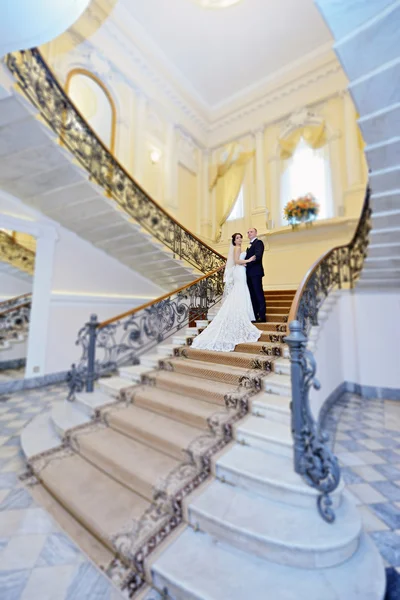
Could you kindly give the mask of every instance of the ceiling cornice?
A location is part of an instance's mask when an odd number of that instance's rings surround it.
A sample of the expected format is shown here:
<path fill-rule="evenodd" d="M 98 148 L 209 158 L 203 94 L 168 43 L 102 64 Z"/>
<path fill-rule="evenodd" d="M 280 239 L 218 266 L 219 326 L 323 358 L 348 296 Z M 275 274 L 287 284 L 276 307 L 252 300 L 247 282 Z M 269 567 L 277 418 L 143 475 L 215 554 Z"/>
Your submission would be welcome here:
<path fill-rule="evenodd" d="M 108 61 L 135 87 L 139 88 L 166 117 L 176 122 L 194 138 L 200 147 L 214 147 L 230 138 L 244 134 L 285 115 L 300 102 L 294 98 L 302 91 L 301 105 L 317 101 L 312 89 L 315 83 L 323 81 L 327 97 L 347 86 L 347 80 L 330 44 L 326 44 L 249 87 L 214 106 L 206 104 L 191 84 L 166 57 L 157 45 L 123 5 L 119 2 L 108 19 L 89 42 L 95 49 L 106 49 Z"/>

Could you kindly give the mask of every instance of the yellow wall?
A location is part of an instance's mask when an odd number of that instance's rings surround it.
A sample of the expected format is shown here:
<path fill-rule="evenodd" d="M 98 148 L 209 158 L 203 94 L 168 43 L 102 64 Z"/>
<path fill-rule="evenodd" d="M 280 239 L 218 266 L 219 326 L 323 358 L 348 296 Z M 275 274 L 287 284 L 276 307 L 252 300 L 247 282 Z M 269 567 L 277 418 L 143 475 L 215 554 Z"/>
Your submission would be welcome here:
<path fill-rule="evenodd" d="M 367 168 L 365 158 L 360 144 L 355 151 L 355 156 L 348 157 L 347 131 L 344 114 L 344 95 L 330 99 L 313 108 L 316 114 L 325 120 L 327 126 L 335 213 L 334 218 L 315 223 L 308 230 L 302 225 L 298 231 L 292 231 L 291 227 L 280 225 L 280 185 L 281 163 L 278 147 L 278 141 L 285 123 L 285 118 L 266 127 L 264 135 L 265 208 L 256 207 L 256 187 L 255 158 L 247 166 L 244 182 L 245 214 L 243 219 L 228 222 L 223 226 L 221 240 L 217 244 L 214 239 L 206 240 L 222 253 L 226 255 L 232 233 L 237 232 L 245 233 L 250 226 L 256 227 L 265 244 L 266 250 L 264 260 L 266 275 L 264 282 L 264 288 L 292 288 L 296 287 L 312 264 L 325 252 L 335 246 L 345 244 L 351 239 L 359 217 L 364 199 L 367 179 Z M 360 182 L 355 185 L 348 181 L 349 159 L 360 166 Z M 268 219 L 274 221 L 274 229 L 268 229 L 266 210 L 270 211 Z M 211 194 L 209 200 L 212 213 L 215 195 Z M 214 222 L 214 236 L 216 231 L 216 226 Z M 248 144 L 247 138 L 243 143 Z"/>
<path fill-rule="evenodd" d="M 179 164 L 178 169 L 178 210 L 176 211 L 176 215 L 179 221 L 187 228 L 194 233 L 197 228 L 197 179 L 196 175 L 191 172 L 183 166 Z"/>

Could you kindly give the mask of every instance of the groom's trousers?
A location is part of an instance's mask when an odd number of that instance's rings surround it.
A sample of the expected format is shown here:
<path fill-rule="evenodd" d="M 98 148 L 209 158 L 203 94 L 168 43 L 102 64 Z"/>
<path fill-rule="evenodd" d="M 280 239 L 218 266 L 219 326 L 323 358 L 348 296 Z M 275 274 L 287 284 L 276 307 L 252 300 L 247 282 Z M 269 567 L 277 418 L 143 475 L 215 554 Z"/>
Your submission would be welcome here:
<path fill-rule="evenodd" d="M 262 321 L 266 321 L 266 306 L 263 287 L 262 282 L 262 277 L 259 275 L 251 276 L 247 275 L 247 283 L 249 290 L 253 307 L 254 312 L 256 319 Z"/>

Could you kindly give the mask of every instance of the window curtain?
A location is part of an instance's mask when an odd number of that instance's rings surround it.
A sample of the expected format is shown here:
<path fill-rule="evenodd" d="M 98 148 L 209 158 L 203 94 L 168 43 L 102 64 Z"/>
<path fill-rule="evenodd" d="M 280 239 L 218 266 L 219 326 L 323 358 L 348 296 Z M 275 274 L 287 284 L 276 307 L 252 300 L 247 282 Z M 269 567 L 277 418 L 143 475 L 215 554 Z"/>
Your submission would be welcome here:
<path fill-rule="evenodd" d="M 216 215 L 217 229 L 216 242 L 220 240 L 222 233 L 222 227 L 229 216 L 240 191 L 244 178 L 246 166 L 254 155 L 254 151 L 246 152 L 241 152 L 239 145 L 235 143 L 229 146 L 224 154 L 224 160 L 215 168 L 213 176 L 211 179 L 212 183 L 210 187 L 210 192 L 216 187 Z"/>
<path fill-rule="evenodd" d="M 304 139 L 300 139 L 297 146 L 291 156 L 282 162 L 280 193 L 281 224 L 286 224 L 283 214 L 284 206 L 291 200 L 308 193 L 312 193 L 320 205 L 320 210 L 318 218 L 323 219 L 333 217 L 333 201 L 329 146 L 328 144 L 320 148 L 313 148 L 308 145 Z"/>
<path fill-rule="evenodd" d="M 321 148 L 327 144 L 325 123 L 324 121 L 317 125 L 310 125 L 298 128 L 291 132 L 289 135 L 279 139 L 280 155 L 281 160 L 286 160 L 290 159 L 302 138 L 303 138 L 307 145 L 314 149 Z"/>

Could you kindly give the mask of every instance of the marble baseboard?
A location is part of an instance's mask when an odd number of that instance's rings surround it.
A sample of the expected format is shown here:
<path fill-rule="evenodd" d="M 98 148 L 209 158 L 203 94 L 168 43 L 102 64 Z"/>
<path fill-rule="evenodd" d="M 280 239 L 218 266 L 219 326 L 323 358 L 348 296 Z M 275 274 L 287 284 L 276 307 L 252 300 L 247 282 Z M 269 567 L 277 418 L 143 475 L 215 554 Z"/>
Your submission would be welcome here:
<path fill-rule="evenodd" d="M 26 366 L 26 358 L 22 358 L 18 359 L 14 359 L 2 361 L 0 361 L 0 372 L 4 370 L 13 370 L 22 368 Z"/>
<path fill-rule="evenodd" d="M 0 394 L 8 394 L 24 390 L 40 388 L 58 383 L 65 382 L 67 377 L 67 371 L 63 371 L 33 378 L 29 378 L 18 380 L 13 380 L 0 383 Z"/>

